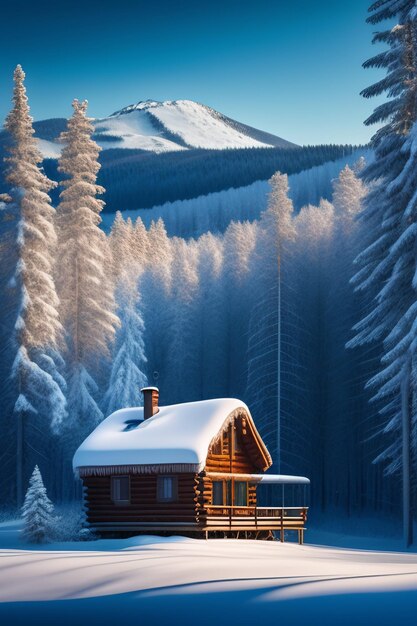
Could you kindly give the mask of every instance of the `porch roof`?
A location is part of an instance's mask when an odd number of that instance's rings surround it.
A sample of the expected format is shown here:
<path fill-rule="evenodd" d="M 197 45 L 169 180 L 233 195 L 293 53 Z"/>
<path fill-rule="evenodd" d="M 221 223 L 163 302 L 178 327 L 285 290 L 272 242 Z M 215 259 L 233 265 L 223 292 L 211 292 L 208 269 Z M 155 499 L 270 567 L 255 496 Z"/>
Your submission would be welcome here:
<path fill-rule="evenodd" d="M 231 478 L 258 484 L 303 484 L 305 485 L 310 484 L 310 480 L 306 477 L 289 475 L 273 474 L 241 474 L 233 473 L 207 472 L 207 477 L 215 480 L 228 479 L 233 479 Z"/>

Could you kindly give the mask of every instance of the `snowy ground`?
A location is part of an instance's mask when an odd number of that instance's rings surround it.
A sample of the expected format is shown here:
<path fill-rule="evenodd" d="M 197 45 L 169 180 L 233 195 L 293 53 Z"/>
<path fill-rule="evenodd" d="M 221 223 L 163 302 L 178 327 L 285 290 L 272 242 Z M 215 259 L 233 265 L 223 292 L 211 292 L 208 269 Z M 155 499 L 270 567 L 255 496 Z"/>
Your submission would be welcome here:
<path fill-rule="evenodd" d="M 182 626 L 213 624 L 258 624 L 285 619 L 292 626 L 310 624 L 348 625 L 398 624 L 402 619 L 414 624 L 417 605 L 417 555 L 413 553 L 366 551 L 311 545 L 282 544 L 262 541 L 208 540 L 148 537 L 55 545 L 37 548 L 20 543 L 17 522 L 4 522 L 0 527 L 0 624 L 78 624 L 177 624 Z"/>

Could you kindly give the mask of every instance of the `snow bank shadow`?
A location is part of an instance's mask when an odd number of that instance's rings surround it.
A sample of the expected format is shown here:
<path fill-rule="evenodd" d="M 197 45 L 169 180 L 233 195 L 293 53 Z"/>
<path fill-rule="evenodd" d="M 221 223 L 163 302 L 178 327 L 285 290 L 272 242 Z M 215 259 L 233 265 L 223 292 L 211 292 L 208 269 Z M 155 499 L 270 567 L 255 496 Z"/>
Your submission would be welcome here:
<path fill-rule="evenodd" d="M 376 623 L 380 626 L 391 626 L 403 619 L 414 623 L 415 608 L 417 604 L 417 590 L 404 591 L 349 593 L 335 593 L 328 595 L 286 598 L 273 596 L 280 589 L 280 585 L 266 584 L 263 580 L 263 585 L 256 589 L 222 590 L 208 583 L 200 583 L 194 586 L 180 585 L 182 591 L 176 594 L 174 585 L 166 595 L 167 588 L 109 596 L 47 602 L 6 603 L 0 606 L 0 622 L 17 626 L 30 624 L 34 626 L 86 624 L 114 625 L 122 621 L 124 625 L 158 626 L 169 623 L 173 626 L 212 626 L 214 622 L 219 626 L 235 624 L 251 626 L 264 620 L 288 620 L 291 626 L 303 626 L 307 623 L 314 625 L 319 623 L 323 626 L 368 626 Z M 204 592 L 197 588 L 204 585 Z"/>

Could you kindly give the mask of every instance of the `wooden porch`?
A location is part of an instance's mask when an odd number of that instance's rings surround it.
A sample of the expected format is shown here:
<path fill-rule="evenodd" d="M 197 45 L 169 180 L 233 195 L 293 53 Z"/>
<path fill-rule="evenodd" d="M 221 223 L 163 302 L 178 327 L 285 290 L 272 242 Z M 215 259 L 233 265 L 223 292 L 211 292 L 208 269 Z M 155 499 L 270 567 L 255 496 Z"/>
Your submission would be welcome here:
<path fill-rule="evenodd" d="M 280 541 L 284 543 L 286 531 L 296 531 L 298 535 L 298 541 L 301 545 L 304 541 L 304 534 L 307 517 L 308 507 L 270 507 L 248 506 L 218 506 L 210 505 L 198 516 L 203 529 L 206 534 L 217 531 L 234 531 L 238 533 L 268 531 L 279 532 Z"/>

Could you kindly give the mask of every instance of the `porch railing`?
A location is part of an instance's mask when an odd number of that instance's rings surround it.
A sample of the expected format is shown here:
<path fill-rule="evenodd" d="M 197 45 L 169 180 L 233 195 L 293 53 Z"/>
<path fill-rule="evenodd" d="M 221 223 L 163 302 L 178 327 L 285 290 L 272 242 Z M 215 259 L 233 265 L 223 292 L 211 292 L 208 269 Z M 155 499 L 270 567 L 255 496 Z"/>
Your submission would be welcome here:
<path fill-rule="evenodd" d="M 203 521 L 207 529 L 214 528 L 218 529 L 227 528 L 230 530 L 240 529 L 241 530 L 273 530 L 280 531 L 280 535 L 281 541 L 284 541 L 284 531 L 291 530 L 299 531 L 299 538 L 301 541 L 307 518 L 308 507 L 269 507 L 247 506 L 229 505 L 231 506 L 219 505 L 207 505 L 200 513 L 200 521 Z"/>

